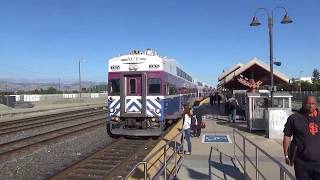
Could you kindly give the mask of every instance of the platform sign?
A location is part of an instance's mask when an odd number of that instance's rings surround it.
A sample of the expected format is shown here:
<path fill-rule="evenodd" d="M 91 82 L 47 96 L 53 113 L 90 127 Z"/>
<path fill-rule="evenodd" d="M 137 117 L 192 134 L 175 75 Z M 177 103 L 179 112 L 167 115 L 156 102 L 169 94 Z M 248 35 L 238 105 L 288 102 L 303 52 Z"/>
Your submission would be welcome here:
<path fill-rule="evenodd" d="M 204 134 L 202 137 L 202 143 L 232 143 L 231 139 L 230 139 L 229 135 L 223 134 Z"/>

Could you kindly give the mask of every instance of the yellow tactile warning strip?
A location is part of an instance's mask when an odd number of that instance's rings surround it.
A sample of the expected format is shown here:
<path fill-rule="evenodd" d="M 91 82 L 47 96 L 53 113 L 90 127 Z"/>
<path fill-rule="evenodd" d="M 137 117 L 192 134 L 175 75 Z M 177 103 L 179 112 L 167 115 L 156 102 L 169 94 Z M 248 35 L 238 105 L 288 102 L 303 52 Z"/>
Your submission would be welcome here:
<path fill-rule="evenodd" d="M 164 162 L 164 150 L 163 150 L 159 151 L 160 148 L 162 148 L 166 143 L 168 141 L 175 137 L 179 132 L 179 130 L 177 130 L 182 128 L 182 120 L 180 119 L 174 126 L 164 137 L 153 149 L 146 157 L 145 160 L 148 160 L 147 165 L 147 176 L 149 177 L 153 177 L 160 169 Z M 143 179 L 144 175 L 143 170 L 144 169 L 143 165 L 140 165 L 136 170 L 134 174 L 127 179 L 132 180 L 138 180 Z M 175 161 L 174 158 L 168 166 L 167 172 L 171 174 L 174 167 L 174 163 Z M 170 149 L 167 149 L 167 154 L 166 158 L 169 158 L 173 153 L 173 152 L 172 148 L 168 148 Z M 200 104 L 201 105 L 208 103 L 208 98 L 202 100 Z M 178 142 L 179 142 L 181 137 L 177 137 Z M 154 155 L 153 154 L 158 151 L 159 152 Z M 152 154 L 153 156 L 154 157 L 150 157 Z"/>

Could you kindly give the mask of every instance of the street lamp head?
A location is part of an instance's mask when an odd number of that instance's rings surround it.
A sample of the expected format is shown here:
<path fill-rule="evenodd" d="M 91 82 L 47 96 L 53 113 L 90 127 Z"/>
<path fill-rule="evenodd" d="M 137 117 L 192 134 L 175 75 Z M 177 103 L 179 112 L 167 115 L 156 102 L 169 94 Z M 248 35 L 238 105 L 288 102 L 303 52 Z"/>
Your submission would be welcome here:
<path fill-rule="evenodd" d="M 281 24 L 288 24 L 293 22 L 292 18 L 286 13 L 281 22 Z"/>
<path fill-rule="evenodd" d="M 250 26 L 259 26 L 261 24 L 255 15 L 252 19 L 251 24 L 250 22 Z"/>

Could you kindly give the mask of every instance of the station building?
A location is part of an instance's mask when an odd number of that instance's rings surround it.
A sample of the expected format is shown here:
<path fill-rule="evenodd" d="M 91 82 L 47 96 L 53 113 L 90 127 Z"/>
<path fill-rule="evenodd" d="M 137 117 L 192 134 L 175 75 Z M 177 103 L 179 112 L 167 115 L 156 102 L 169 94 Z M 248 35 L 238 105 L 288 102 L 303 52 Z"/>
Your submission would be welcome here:
<path fill-rule="evenodd" d="M 254 58 L 245 64 L 238 64 L 223 72 L 218 78 L 218 82 L 217 89 L 220 90 L 244 90 L 267 89 L 270 84 L 270 68 L 269 64 L 264 63 L 263 61 L 257 58 Z M 281 84 L 285 84 L 289 83 L 289 79 L 287 75 L 274 68 L 273 72 L 274 76 L 274 86 Z"/>

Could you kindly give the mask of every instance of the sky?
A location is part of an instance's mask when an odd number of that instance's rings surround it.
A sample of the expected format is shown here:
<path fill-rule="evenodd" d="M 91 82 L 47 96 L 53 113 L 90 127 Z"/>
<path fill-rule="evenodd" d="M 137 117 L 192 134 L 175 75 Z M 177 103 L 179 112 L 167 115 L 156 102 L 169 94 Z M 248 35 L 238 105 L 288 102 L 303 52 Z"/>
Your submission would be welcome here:
<path fill-rule="evenodd" d="M 303 71 L 302 76 L 311 76 L 313 68 L 320 68 L 320 0 L 214 0 L 122 0 L 0 0 L 0 78 L 41 79 L 51 79 L 65 81 L 76 81 L 78 77 L 78 61 L 81 60 L 82 80 L 105 82 L 107 77 L 107 63 L 109 59 L 119 54 L 125 54 L 134 49 L 153 48 L 161 55 L 176 59 L 194 77 L 202 81 L 215 85 L 218 77 L 223 71 L 238 63 L 246 63 L 254 57 L 261 58 L 264 62 L 269 63 L 269 46 L 267 22 L 267 16 L 263 11 L 257 13 L 257 17 L 261 21 L 262 25 L 258 27 L 249 27 L 252 16 L 257 8 L 262 7 L 272 10 L 276 6 L 284 6 L 293 20 L 292 24 L 284 25 L 280 24 L 284 12 L 280 9 L 274 10 L 274 26 L 273 30 L 274 52 L 275 59 L 283 64 L 278 69 L 290 77 L 299 77 L 299 71 Z"/>

